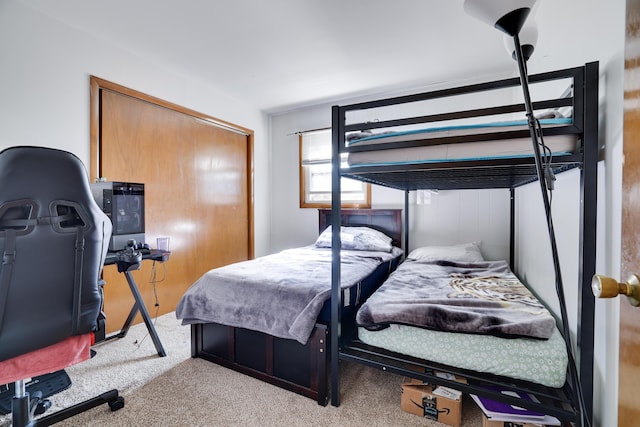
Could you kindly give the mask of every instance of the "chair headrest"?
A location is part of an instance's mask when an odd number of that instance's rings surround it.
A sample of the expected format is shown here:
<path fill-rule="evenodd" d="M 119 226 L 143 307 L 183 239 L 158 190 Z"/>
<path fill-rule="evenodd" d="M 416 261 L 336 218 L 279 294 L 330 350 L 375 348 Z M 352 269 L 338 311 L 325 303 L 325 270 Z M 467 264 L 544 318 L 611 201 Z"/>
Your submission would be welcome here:
<path fill-rule="evenodd" d="M 10 147 L 0 152 L 0 197 L 0 204 L 13 200 L 24 199 L 40 200 L 43 208 L 47 208 L 48 202 L 52 200 L 72 200 L 83 205 L 93 202 L 87 173 L 83 163 L 74 154 L 64 151 L 50 148 L 29 146 Z"/>

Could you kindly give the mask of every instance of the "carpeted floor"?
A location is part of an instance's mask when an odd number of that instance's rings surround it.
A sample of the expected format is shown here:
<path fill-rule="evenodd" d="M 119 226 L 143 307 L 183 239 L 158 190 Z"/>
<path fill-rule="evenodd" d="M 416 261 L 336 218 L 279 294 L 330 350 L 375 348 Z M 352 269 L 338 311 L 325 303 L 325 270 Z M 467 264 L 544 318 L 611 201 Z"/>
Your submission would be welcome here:
<path fill-rule="evenodd" d="M 439 423 L 406 413 L 400 409 L 401 377 L 357 364 L 345 362 L 341 368 L 341 405 L 337 408 L 330 405 L 322 407 L 312 400 L 278 388 L 203 360 L 190 358 L 190 327 L 181 327 L 173 312 L 157 318 L 156 327 L 168 357 L 159 357 L 143 323 L 135 325 L 125 338 L 111 341 L 96 346 L 97 355 L 92 359 L 66 370 L 74 383 L 71 388 L 52 397 L 53 409 L 68 406 L 116 387 L 126 400 L 124 409 L 112 413 L 106 404 L 57 425 L 68 426 L 369 426 L 445 426 Z M 465 396 L 463 403 L 463 427 L 482 426 L 479 408 Z M 0 426 L 10 425 L 9 417 L 0 417 Z"/>

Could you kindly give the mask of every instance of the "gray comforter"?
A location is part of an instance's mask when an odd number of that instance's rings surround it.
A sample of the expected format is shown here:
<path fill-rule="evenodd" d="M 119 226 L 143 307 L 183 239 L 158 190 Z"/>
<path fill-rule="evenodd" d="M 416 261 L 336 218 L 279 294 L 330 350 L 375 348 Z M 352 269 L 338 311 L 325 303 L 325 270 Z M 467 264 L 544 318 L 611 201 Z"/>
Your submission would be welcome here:
<path fill-rule="evenodd" d="M 392 323 L 416 326 L 441 331 L 487 334 L 501 336 L 530 337 L 548 339 L 555 329 L 555 319 L 548 311 L 514 275 L 505 261 L 485 262 L 467 264 L 447 262 L 424 263 L 407 259 L 363 305 L 358 312 L 356 320 L 359 325 L 371 330 L 381 329 Z"/>
<path fill-rule="evenodd" d="M 178 303 L 176 314 L 183 324 L 204 323 L 216 323 L 260 331 L 282 338 L 294 339 L 305 344 L 315 324 L 316 319 L 325 301 L 331 297 L 331 249 L 308 247 L 285 250 L 275 254 L 214 269 L 206 273 L 190 287 Z M 400 250 L 396 248 L 391 253 L 362 251 L 341 251 L 341 288 L 354 286 L 373 272 L 380 263 L 399 256 Z"/>

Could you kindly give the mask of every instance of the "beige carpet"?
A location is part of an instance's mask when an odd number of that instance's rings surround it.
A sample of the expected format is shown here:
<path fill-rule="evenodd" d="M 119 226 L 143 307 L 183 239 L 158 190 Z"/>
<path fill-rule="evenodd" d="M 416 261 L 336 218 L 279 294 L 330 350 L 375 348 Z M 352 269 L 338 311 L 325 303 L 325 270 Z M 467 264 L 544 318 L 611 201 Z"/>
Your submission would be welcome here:
<path fill-rule="evenodd" d="M 337 408 L 330 405 L 322 407 L 314 401 L 200 359 L 191 359 L 189 327 L 181 327 L 173 312 L 157 318 L 156 327 L 168 357 L 159 357 L 143 324 L 135 325 L 126 337 L 96 346 L 97 357 L 66 370 L 74 383 L 71 388 L 52 397 L 53 410 L 62 406 L 68 406 L 116 387 L 125 398 L 125 408 L 112 413 L 105 404 L 57 425 L 76 426 L 369 426 L 445 426 L 400 410 L 400 377 L 392 374 L 345 361 L 341 368 L 341 405 Z M 465 397 L 463 404 L 463 427 L 482 426 L 479 410 L 473 402 Z M 8 426 L 10 419 L 0 416 L 0 426 Z"/>

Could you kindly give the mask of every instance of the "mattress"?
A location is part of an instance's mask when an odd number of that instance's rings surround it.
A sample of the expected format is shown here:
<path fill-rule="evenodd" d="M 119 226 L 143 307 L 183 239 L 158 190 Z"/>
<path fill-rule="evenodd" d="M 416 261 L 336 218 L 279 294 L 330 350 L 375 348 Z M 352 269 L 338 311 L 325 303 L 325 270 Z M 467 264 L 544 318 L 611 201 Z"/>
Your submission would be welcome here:
<path fill-rule="evenodd" d="M 448 247 L 426 247 L 415 249 L 360 308 L 357 313 L 358 335 L 361 341 L 372 346 L 450 366 L 528 381 L 556 388 L 564 386 L 568 360 L 565 343 L 553 317 L 544 306 L 511 271 L 506 261 L 477 260 L 482 255 L 468 252 L 467 245 L 457 245 Z M 457 246 L 464 250 L 453 251 Z"/>
<path fill-rule="evenodd" d="M 429 330 L 416 327 L 393 324 L 389 328 L 378 331 L 370 331 L 364 328 L 358 328 L 358 334 L 361 341 L 372 346 L 442 364 L 483 373 L 488 373 L 531 382 L 554 388 L 561 388 L 565 383 L 568 360 L 565 344 L 560 332 L 556 329 L 548 340 L 525 338 L 510 339 L 487 335 L 456 333 Z"/>
<path fill-rule="evenodd" d="M 534 155 L 530 137 L 519 138 L 499 139 L 485 141 L 463 142 L 447 142 L 438 141 L 431 145 L 377 150 L 348 153 L 348 166 L 373 166 L 440 162 L 457 160 L 462 161 L 521 157 L 529 157 Z M 351 140 L 347 143 L 348 147 L 394 143 L 409 141 L 423 141 L 426 145 L 431 140 L 461 136 L 478 135 L 503 132 L 509 132 L 528 129 L 527 121 L 512 121 L 430 128 L 377 134 Z M 544 141 L 554 155 L 569 154 L 575 152 L 577 147 L 577 139 L 575 135 L 558 135 L 546 137 Z M 541 127 L 558 127 L 572 124 L 572 118 L 540 119 Z"/>

